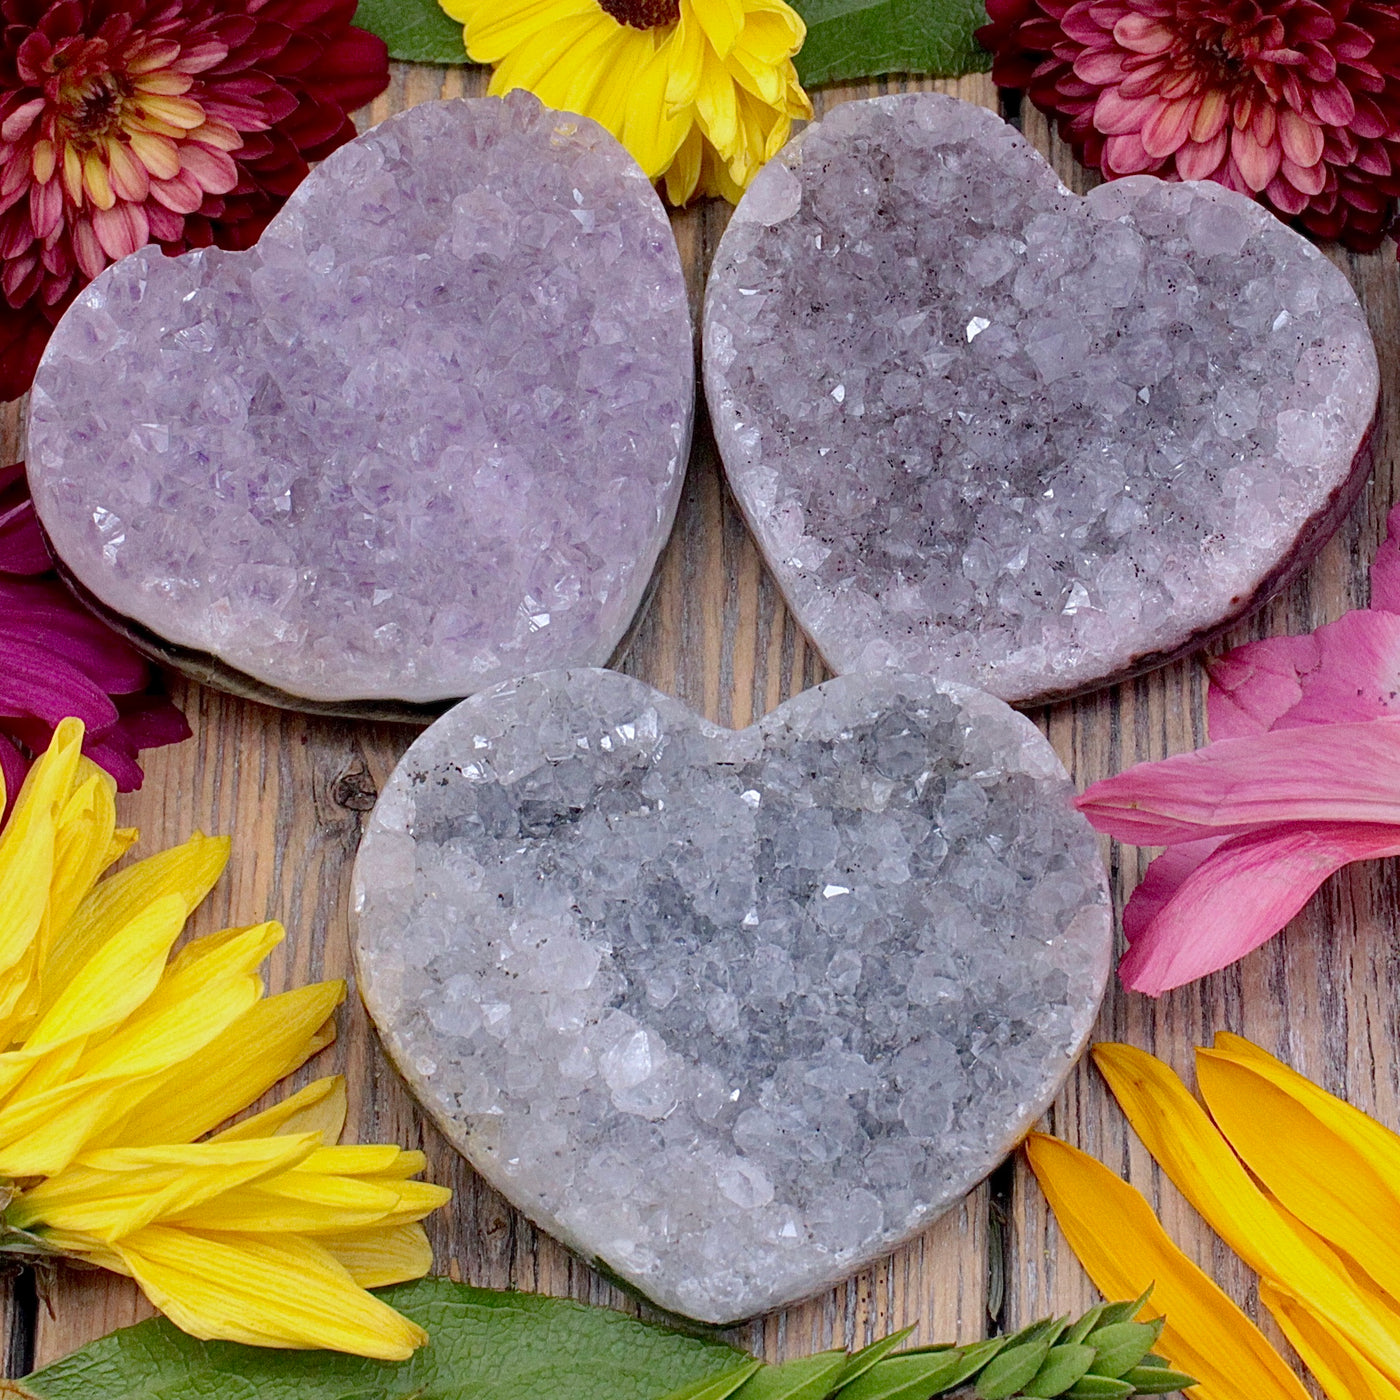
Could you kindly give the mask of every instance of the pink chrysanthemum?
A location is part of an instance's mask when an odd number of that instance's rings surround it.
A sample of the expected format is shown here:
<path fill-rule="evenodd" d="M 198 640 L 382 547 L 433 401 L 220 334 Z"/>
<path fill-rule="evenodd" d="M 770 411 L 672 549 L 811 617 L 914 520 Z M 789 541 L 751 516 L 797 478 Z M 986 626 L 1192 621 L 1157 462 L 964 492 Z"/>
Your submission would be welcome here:
<path fill-rule="evenodd" d="M 387 54 L 383 41 L 351 25 L 357 0 L 0 0 L 0 399 L 25 392 L 51 328 L 77 291 L 109 263 L 154 240 L 172 254 L 193 246 L 248 247 L 308 170 L 308 166 L 356 134 L 348 114 L 387 86 Z"/>
<path fill-rule="evenodd" d="M 14 801 L 33 755 L 46 749 L 54 729 L 63 718 L 76 715 L 86 725 L 85 753 L 112 774 L 122 791 L 140 787 L 143 777 L 138 750 L 182 741 L 191 734 L 183 714 L 158 691 L 156 673 L 131 645 L 78 604 L 56 576 L 36 519 L 22 464 L 0 469 L 0 767 L 9 801 Z"/>
<path fill-rule="evenodd" d="M 1025 89 L 1034 103 L 1058 119 L 1059 130 L 1084 163 L 1112 178 L 1141 172 L 1179 179 L 1211 179 L 1256 198 L 1314 235 L 1368 250 L 1377 246 L 1394 218 L 1400 187 L 1400 6 L 1362 0 L 988 0 L 989 23 L 978 36 L 994 56 L 994 79 L 1004 87 Z"/>

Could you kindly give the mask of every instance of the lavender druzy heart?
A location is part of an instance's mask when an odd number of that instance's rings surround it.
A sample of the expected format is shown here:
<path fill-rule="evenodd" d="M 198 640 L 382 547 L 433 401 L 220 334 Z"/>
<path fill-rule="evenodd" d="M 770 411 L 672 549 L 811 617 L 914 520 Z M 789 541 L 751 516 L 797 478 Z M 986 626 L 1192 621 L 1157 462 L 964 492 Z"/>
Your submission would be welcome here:
<path fill-rule="evenodd" d="M 942 96 L 920 93 L 845 104 L 795 139 L 753 182 L 722 239 L 707 292 L 704 319 L 706 393 L 730 484 L 797 619 L 835 671 L 891 666 L 965 680 L 1019 704 L 1077 691 L 1182 653 L 1262 599 L 1330 535 L 1364 481 L 1379 373 L 1365 318 L 1344 275 L 1261 206 L 1210 183 L 1171 184 L 1134 176 L 1076 198 L 1021 136 L 992 113 Z"/>
<path fill-rule="evenodd" d="M 371 816 L 354 875 L 359 985 L 389 1053 L 443 1129 L 490 1182 L 546 1229 L 671 1310 L 728 1323 L 829 1286 L 925 1226 L 988 1173 L 1046 1107 L 1087 1039 L 1110 968 L 1111 916 L 1099 849 L 1051 747 L 1030 722 L 987 694 L 922 676 L 846 676 L 799 695 L 742 733 L 717 727 L 638 681 L 606 670 L 528 676 L 474 696 L 436 722 L 404 755 Z"/>
<path fill-rule="evenodd" d="M 55 331 L 34 382 L 27 455 L 39 515 L 67 570 L 104 605 L 177 648 L 207 655 L 287 696 L 321 702 L 449 699 L 540 666 L 606 661 L 631 621 L 674 516 L 689 443 L 694 393 L 691 325 L 677 247 L 656 193 L 623 148 L 594 122 L 549 111 L 527 95 L 426 104 L 396 116 L 336 152 L 305 180 L 251 251 L 196 251 L 171 260 L 146 247 L 106 271 L 83 292 Z"/>

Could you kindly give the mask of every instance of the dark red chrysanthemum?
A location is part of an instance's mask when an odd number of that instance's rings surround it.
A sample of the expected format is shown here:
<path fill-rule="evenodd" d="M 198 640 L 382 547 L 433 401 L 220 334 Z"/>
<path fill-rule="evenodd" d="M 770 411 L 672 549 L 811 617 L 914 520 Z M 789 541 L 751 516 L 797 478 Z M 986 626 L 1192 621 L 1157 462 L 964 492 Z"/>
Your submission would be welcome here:
<path fill-rule="evenodd" d="M 1400 188 L 1400 6 L 1351 0 L 988 0 L 989 23 L 978 36 L 994 56 L 993 77 L 1004 87 L 1025 89 L 1034 103 L 1058 119 L 1059 130 L 1083 161 L 1111 178 L 1140 172 L 1181 179 L 1210 179 L 1257 198 L 1313 235 L 1368 250 L 1377 246 L 1394 219 Z"/>
<path fill-rule="evenodd" d="M 384 42 L 351 24 L 357 0 L 0 0 L 0 399 L 25 392 L 51 328 L 78 290 L 109 263 L 151 240 L 173 253 L 195 246 L 248 247 L 308 170 L 308 162 L 324 156 L 356 134 L 348 113 L 383 91 L 389 80 Z"/>
<path fill-rule="evenodd" d="M 73 715 L 83 720 L 86 730 L 84 752 L 113 775 L 122 791 L 140 787 L 143 776 L 138 751 L 177 742 L 191 735 L 183 714 L 160 693 L 154 671 L 130 644 L 76 602 L 56 576 L 36 518 L 21 464 L 0 469 L 0 773 L 4 779 L 7 802 L 12 804 L 33 755 L 45 750 L 59 721 Z"/>

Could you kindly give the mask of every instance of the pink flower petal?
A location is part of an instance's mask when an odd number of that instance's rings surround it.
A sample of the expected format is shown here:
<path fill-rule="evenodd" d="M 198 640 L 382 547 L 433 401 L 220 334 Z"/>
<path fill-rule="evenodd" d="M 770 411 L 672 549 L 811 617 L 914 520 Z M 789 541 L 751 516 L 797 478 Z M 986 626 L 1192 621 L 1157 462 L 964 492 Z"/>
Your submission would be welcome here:
<path fill-rule="evenodd" d="M 1370 569 L 1371 591 L 1371 609 L 1400 612 L 1400 504 L 1390 511 L 1387 523 L 1387 533 L 1374 558 Z"/>
<path fill-rule="evenodd" d="M 1243 646 L 1208 664 L 1211 680 L 1207 703 L 1211 739 L 1237 738 L 1283 728 L 1364 720 L 1400 712 L 1400 614 L 1356 610 L 1308 635 L 1272 638 Z"/>
<path fill-rule="evenodd" d="M 1397 714 L 1363 722 L 1313 725 L 1227 740 L 1159 762 L 1145 763 L 1091 786 L 1076 803 L 1097 829 L 1137 845 L 1164 845 L 1247 832 L 1284 823 L 1355 822 L 1400 825 L 1400 718 Z"/>
<path fill-rule="evenodd" d="M 1156 996 L 1229 965 L 1265 943 L 1296 915 L 1329 876 L 1351 862 L 1400 854 L 1400 826 L 1328 823 L 1309 828 L 1253 832 L 1224 842 L 1187 874 L 1170 898 L 1142 928 L 1119 966 L 1119 976 L 1127 988 Z"/>
<path fill-rule="evenodd" d="M 1124 934 L 1129 943 L 1133 943 L 1150 932 L 1151 925 L 1169 903 L 1185 880 L 1225 841 L 1237 838 L 1213 837 L 1201 841 L 1185 842 L 1168 848 L 1151 862 L 1143 879 L 1132 893 L 1121 917 Z"/>

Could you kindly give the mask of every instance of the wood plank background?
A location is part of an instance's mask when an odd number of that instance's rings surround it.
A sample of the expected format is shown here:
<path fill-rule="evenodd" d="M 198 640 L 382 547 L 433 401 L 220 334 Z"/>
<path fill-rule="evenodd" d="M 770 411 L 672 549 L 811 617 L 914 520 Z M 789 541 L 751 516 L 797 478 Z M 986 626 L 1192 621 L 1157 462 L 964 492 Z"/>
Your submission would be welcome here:
<path fill-rule="evenodd" d="M 268 968 L 271 990 L 350 972 L 347 908 L 350 869 L 364 816 L 414 729 L 312 718 L 235 699 L 177 679 L 172 686 L 195 731 L 192 741 L 148 756 L 146 789 L 121 799 L 121 820 L 141 827 L 145 852 L 183 840 L 193 828 L 235 834 L 233 864 L 195 922 L 199 932 L 274 916 L 287 924 L 289 938 Z M 1247 1035 L 1390 1125 L 1400 1124 L 1400 1014 L 1394 994 L 1400 946 L 1393 934 L 1400 887 L 1392 861 L 1343 871 L 1283 935 L 1235 967 L 1157 1001 L 1111 989 L 1095 1038 L 1123 1038 L 1154 1051 L 1189 1076 L 1192 1048 L 1223 1028 Z M 1060 1237 L 1023 1162 L 1011 1162 L 924 1235 L 826 1295 L 737 1329 L 733 1339 L 775 1360 L 838 1344 L 859 1344 L 914 1323 L 919 1341 L 970 1340 L 1046 1313 L 1086 1307 L 1096 1296 Z M 819 658 L 790 620 L 725 489 L 702 408 L 683 501 L 650 609 L 621 666 L 715 719 L 739 727 L 825 675 Z M 339 1070 L 350 1077 L 352 1137 L 424 1146 L 432 1179 L 455 1188 L 455 1203 L 428 1222 L 440 1271 L 475 1284 L 567 1295 L 635 1310 L 632 1304 L 516 1213 L 478 1179 L 418 1111 L 382 1054 L 361 1004 L 352 996 L 342 1015 L 339 1041 L 293 1082 Z M 1336 255 L 1368 309 L 1388 386 L 1374 481 L 1337 536 L 1303 577 L 1227 641 L 1312 628 L 1366 602 L 1366 569 L 1394 497 L 1399 306 L 1394 250 L 1367 257 Z M 1132 762 L 1193 748 L 1204 739 L 1204 670 L 1194 658 L 1124 685 L 1034 713 L 1081 787 Z M 1260 1316 L 1252 1277 L 1155 1170 L 1090 1068 L 1080 1065 L 1048 1116 L 1048 1127 L 1121 1170 L 1150 1196 L 1172 1234 L 1253 1316 Z M 17 1279 L 6 1296 L 5 1374 L 18 1375 L 148 1311 L 132 1284 L 102 1273 L 62 1269 L 37 1298 L 32 1279 Z M 362 126 L 422 101 L 484 91 L 481 71 L 396 65 L 390 89 L 363 117 Z M 713 201 L 674 216 L 695 311 L 728 208 Z M 997 109 L 1000 97 L 987 77 L 952 82 L 849 85 L 817 94 L 818 108 L 884 91 L 930 86 Z M 1026 109 L 1022 128 L 1073 187 L 1090 183 L 1036 112 Z M 1119 908 L 1146 865 L 1139 852 L 1104 845 Z M 19 405 L 0 418 L 0 448 L 18 451 Z M 1289 1355 L 1267 1315 L 1263 1329 Z"/>

